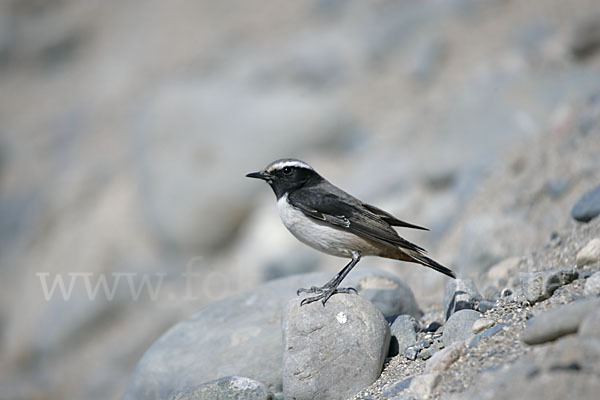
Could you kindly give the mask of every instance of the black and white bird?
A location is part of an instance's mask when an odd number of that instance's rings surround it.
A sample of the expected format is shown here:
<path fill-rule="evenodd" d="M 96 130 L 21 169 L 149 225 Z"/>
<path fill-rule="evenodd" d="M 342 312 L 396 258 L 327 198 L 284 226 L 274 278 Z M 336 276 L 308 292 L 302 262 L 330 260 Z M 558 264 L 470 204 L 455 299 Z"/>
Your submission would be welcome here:
<path fill-rule="evenodd" d="M 401 221 L 385 211 L 361 201 L 330 183 L 305 162 L 295 159 L 281 159 L 272 162 L 260 171 L 247 174 L 247 177 L 265 180 L 271 187 L 275 193 L 281 220 L 288 230 L 300 241 L 327 254 L 352 259 L 349 263 L 327 283 L 320 287 L 314 286 L 308 289 L 298 289 L 298 294 L 304 292 L 317 294 L 302 300 L 301 305 L 321 300 L 323 304 L 335 293 L 348 293 L 355 290 L 351 288 L 339 288 L 340 283 L 363 256 L 375 256 L 417 263 L 433 269 L 453 278 L 456 277 L 453 271 L 426 256 L 424 249 L 399 236 L 392 226 L 425 230 L 426 228 Z"/>

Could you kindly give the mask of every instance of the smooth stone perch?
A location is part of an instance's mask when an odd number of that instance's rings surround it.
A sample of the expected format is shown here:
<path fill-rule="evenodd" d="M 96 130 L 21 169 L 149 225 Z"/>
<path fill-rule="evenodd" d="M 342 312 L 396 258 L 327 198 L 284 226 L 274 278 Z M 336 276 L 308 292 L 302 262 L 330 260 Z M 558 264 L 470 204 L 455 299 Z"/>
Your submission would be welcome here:
<path fill-rule="evenodd" d="M 298 299 L 296 292 L 297 287 L 328 278 L 327 272 L 292 276 L 269 282 L 243 294 L 225 299 L 210 305 L 169 329 L 143 355 L 130 378 L 123 400 L 151 400 L 166 399 L 175 390 L 198 385 L 227 376 L 244 376 L 263 383 L 275 394 L 282 392 L 281 358 L 282 350 L 281 318 L 283 309 L 290 299 Z M 352 294 L 353 297 L 367 301 L 362 295 L 363 285 L 369 288 L 369 294 L 377 297 L 384 308 L 395 315 L 409 309 L 418 311 L 414 297 L 407 285 L 398 278 L 379 270 L 363 269 L 355 271 L 348 276 L 348 282 L 359 291 L 359 295 Z M 378 296 L 378 290 L 389 290 L 397 294 L 404 294 L 403 298 L 410 304 L 402 304 L 395 300 L 391 303 L 382 303 L 388 296 Z M 331 308 L 329 303 L 324 307 L 318 302 L 319 313 Z M 385 282 L 385 285 L 374 285 L 372 281 Z"/>
<path fill-rule="evenodd" d="M 347 399 L 374 382 L 380 375 L 390 341 L 390 327 L 380 311 L 370 302 L 360 296 L 349 294 L 340 294 L 330 298 L 325 308 L 319 301 L 301 306 L 301 299 L 295 299 L 289 302 L 282 318 L 283 342 L 283 386 L 284 398 L 300 400 L 305 399 Z"/>

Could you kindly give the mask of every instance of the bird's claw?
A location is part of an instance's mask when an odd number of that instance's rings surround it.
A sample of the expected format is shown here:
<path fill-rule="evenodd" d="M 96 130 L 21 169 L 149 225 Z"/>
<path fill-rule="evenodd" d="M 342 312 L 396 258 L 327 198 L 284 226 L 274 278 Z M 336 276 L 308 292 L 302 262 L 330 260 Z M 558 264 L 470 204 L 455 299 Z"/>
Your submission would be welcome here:
<path fill-rule="evenodd" d="M 343 293 L 347 294 L 351 293 L 358 294 L 356 289 L 350 287 L 348 288 L 340 288 L 324 286 L 325 287 L 317 287 L 313 286 L 309 289 L 301 288 L 297 290 L 297 295 L 300 295 L 300 293 L 319 293 L 315 296 L 306 298 L 301 301 L 300 306 L 312 303 L 316 301 L 321 300 L 324 307 L 328 299 L 333 295 L 339 293 Z"/>

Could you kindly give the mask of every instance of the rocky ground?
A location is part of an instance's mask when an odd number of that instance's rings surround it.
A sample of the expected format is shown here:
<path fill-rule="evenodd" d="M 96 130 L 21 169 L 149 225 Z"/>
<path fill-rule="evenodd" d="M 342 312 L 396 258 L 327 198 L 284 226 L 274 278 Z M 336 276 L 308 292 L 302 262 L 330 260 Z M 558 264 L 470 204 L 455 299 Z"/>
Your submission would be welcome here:
<path fill-rule="evenodd" d="M 483 295 L 479 297 L 493 301 L 480 316 L 492 327 L 482 331 L 494 333 L 473 343 L 472 333 L 468 332 L 467 345 L 453 364 L 446 365 L 430 380 L 417 383 L 415 398 L 505 398 L 509 397 L 546 398 L 595 398 L 600 362 L 600 342 L 595 342 L 586 355 L 587 335 L 594 336 L 598 333 L 575 333 L 584 316 L 580 316 L 566 332 L 555 333 L 573 311 L 564 305 L 588 298 L 597 298 L 600 265 L 597 258 L 587 259 L 587 252 L 599 254 L 600 220 L 596 218 L 587 223 L 573 220 L 573 215 L 587 221 L 579 212 L 582 203 L 597 209 L 599 205 L 588 201 L 599 194 L 598 157 L 598 125 L 589 122 L 599 117 L 598 101 L 593 99 L 574 115 L 579 115 L 558 132 L 550 134 L 552 140 L 540 139 L 512 152 L 503 168 L 490 176 L 468 207 L 465 219 L 480 214 L 480 210 L 503 210 L 508 213 L 521 212 L 525 215 L 524 222 L 534 229 L 533 239 L 524 239 L 523 235 L 498 235 L 494 239 L 507 246 L 518 237 L 518 247 L 527 250 L 501 261 L 476 277 L 477 286 Z M 388 399 L 398 395 L 407 399 L 414 395 L 405 391 L 416 377 L 423 376 L 430 353 L 412 360 L 416 354 L 409 352 L 388 360 L 381 377 L 372 385 L 354 398 Z M 429 307 L 419 325 L 423 331 L 433 321 L 444 322 L 447 307 L 445 302 L 442 307 Z M 550 310 L 553 314 L 541 329 L 547 336 L 528 344 L 532 323 Z M 434 332 L 418 332 L 417 342 L 421 344 L 421 352 L 441 338 L 444 330 L 442 326 Z M 592 192 L 583 200 L 569 195 L 567 187 L 582 184 Z M 563 189 L 556 194 L 551 187 L 559 176 L 569 176 Z M 553 281 L 552 292 L 545 292 L 544 285 Z M 600 303 L 596 302 L 594 317 L 596 322 Z M 544 229 L 549 225 L 557 230 Z"/>
<path fill-rule="evenodd" d="M 299 308 L 299 299 L 290 294 L 297 288 L 328 279 L 326 273 L 303 274 L 270 282 L 244 294 L 214 304 L 172 328 L 147 351 L 133 374 L 125 398 L 209 399 L 218 396 L 261 399 L 280 398 L 346 398 L 353 393 L 352 399 L 494 399 L 524 397 L 533 399 L 596 398 L 600 373 L 600 188 L 598 181 L 600 114 L 595 99 L 573 113 L 577 121 L 592 121 L 584 132 L 580 124 L 573 124 L 554 141 L 540 139 L 507 155 L 508 165 L 503 171 L 512 171 L 513 160 L 527 159 L 515 179 L 506 179 L 506 173 L 492 174 L 466 208 L 468 216 L 486 198 L 489 206 L 505 212 L 519 212 L 518 208 L 498 205 L 510 198 L 496 193 L 524 193 L 517 203 L 528 207 L 525 220 L 537 225 L 537 217 L 561 222 L 562 226 L 550 231 L 541 227 L 536 234 L 542 245 L 515 253 L 479 273 L 459 272 L 458 280 L 448 280 L 438 302 L 420 308 L 410 287 L 393 275 L 359 268 L 349 275 L 347 284 L 357 288 L 359 295 L 335 295 L 324 308 L 318 303 Z M 520 185 L 542 175 L 540 161 L 559 163 L 561 172 L 578 171 L 558 195 L 545 184 L 538 185 L 539 190 L 521 190 Z M 589 189 L 571 202 L 570 188 L 581 186 Z M 498 241 L 511 241 L 510 237 L 498 235 Z M 547 195 L 557 201 L 542 201 Z M 260 312 L 253 307 L 261 303 Z"/>

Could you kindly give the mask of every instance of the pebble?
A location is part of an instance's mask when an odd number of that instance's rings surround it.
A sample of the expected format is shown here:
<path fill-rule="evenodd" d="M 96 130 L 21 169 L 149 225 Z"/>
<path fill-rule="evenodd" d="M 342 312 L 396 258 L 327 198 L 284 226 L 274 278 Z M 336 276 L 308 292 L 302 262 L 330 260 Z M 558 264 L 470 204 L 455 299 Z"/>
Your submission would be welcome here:
<path fill-rule="evenodd" d="M 283 369 L 282 373 L 284 398 L 305 399 L 328 399 L 349 398 L 372 383 L 378 378 L 387 354 L 390 341 L 390 329 L 382 314 L 372 303 L 361 296 L 353 294 L 339 294 L 331 297 L 325 307 L 319 302 L 300 306 L 301 297 L 291 300 L 283 312 L 282 320 L 283 342 Z"/>
<path fill-rule="evenodd" d="M 437 340 L 432 343 L 431 343 L 426 347 L 421 350 L 418 355 L 419 358 L 423 360 L 427 360 L 431 358 L 432 356 L 436 354 L 443 348 L 444 348 L 444 344 L 441 341 Z"/>
<path fill-rule="evenodd" d="M 575 204 L 571 210 L 571 216 L 576 220 L 582 222 L 588 222 L 600 214 L 600 184 L 598 186 L 590 190 L 583 195 Z"/>
<path fill-rule="evenodd" d="M 473 281 L 469 279 L 456 279 L 454 280 L 449 280 L 445 287 L 443 299 L 443 307 L 446 320 L 448 320 L 452 314 L 460 310 L 467 309 L 474 309 L 476 304 L 483 299 Z"/>
<path fill-rule="evenodd" d="M 595 296 L 599 296 L 600 294 L 600 271 L 599 271 L 597 272 L 596 272 L 587 279 L 585 283 L 584 290 L 584 295 L 592 297 Z"/>
<path fill-rule="evenodd" d="M 436 353 L 426 362 L 425 369 L 425 373 L 437 372 L 441 372 L 446 370 L 457 360 L 464 354 L 466 350 L 466 346 L 461 342 L 457 342 L 441 350 Z"/>
<path fill-rule="evenodd" d="M 412 380 L 410 384 L 409 389 L 412 393 L 424 398 L 428 398 L 438 384 L 440 380 L 440 373 L 426 373 L 424 374 L 415 376 Z"/>
<path fill-rule="evenodd" d="M 576 260 L 577 267 L 580 267 L 600 261 L 600 238 L 594 238 L 589 242 L 577 253 Z"/>
<path fill-rule="evenodd" d="M 453 314 L 446 323 L 442 337 L 443 343 L 448 346 L 456 342 L 463 341 L 470 337 L 472 334 L 472 326 L 475 321 L 481 318 L 481 314 L 479 312 L 472 310 L 460 310 Z"/>
<path fill-rule="evenodd" d="M 392 340 L 390 346 L 390 355 L 394 356 L 399 353 L 403 353 L 408 346 L 415 344 L 417 337 L 418 324 L 414 317 L 407 315 L 400 315 L 395 319 L 390 328 L 392 337 Z"/>
<path fill-rule="evenodd" d="M 578 328 L 585 317 L 591 312 L 600 307 L 600 299 L 586 299 L 563 305 L 540 314 L 531 319 L 521 337 L 524 343 L 531 345 L 539 344 L 554 340 L 565 335 L 577 332 Z"/>
<path fill-rule="evenodd" d="M 501 323 L 495 325 L 476 334 L 470 342 L 469 343 L 467 347 L 472 348 L 478 345 L 482 338 L 486 337 L 490 337 L 505 329 L 503 328 L 510 325 L 506 323 Z"/>
<path fill-rule="evenodd" d="M 527 300 L 532 304 L 546 299 L 552 296 L 555 290 L 562 286 L 571 282 L 578 277 L 578 272 L 568 266 L 560 269 L 533 272 L 522 274 L 522 281 L 524 289 L 524 294 Z"/>
<path fill-rule="evenodd" d="M 492 327 L 495 323 L 495 321 L 491 319 L 487 318 L 482 318 L 475 321 L 472 326 L 472 331 L 475 335 L 476 334 L 484 330 Z"/>
<path fill-rule="evenodd" d="M 349 287 L 353 287 L 359 292 L 361 296 L 367 299 L 371 302 L 386 316 L 408 314 L 417 318 L 421 317 L 422 313 L 409 286 L 401 279 L 397 276 L 386 272 L 375 269 L 361 269 L 351 272 L 344 283 Z"/>
<path fill-rule="evenodd" d="M 482 313 L 484 313 L 494 308 L 495 306 L 495 302 L 493 301 L 486 300 L 482 300 L 476 304 L 476 310 Z"/>
<path fill-rule="evenodd" d="M 402 392 L 409 388 L 410 384 L 412 380 L 412 376 L 411 378 L 404 379 L 399 381 L 393 382 L 383 387 L 383 396 L 386 398 L 399 395 Z"/>
<path fill-rule="evenodd" d="M 404 352 L 404 356 L 408 359 L 413 361 L 416 360 L 419 350 L 416 346 L 410 346 L 406 348 Z"/>
<path fill-rule="evenodd" d="M 185 388 L 171 395 L 168 400 L 207 400 L 220 399 L 243 400 L 272 400 L 272 395 L 264 384 L 249 378 L 243 377 L 232 376 L 222 378 L 197 386 Z"/>

